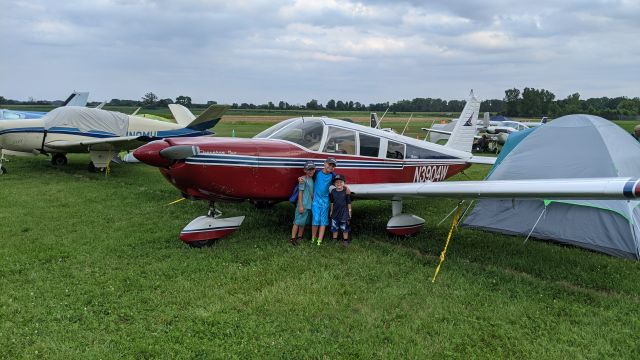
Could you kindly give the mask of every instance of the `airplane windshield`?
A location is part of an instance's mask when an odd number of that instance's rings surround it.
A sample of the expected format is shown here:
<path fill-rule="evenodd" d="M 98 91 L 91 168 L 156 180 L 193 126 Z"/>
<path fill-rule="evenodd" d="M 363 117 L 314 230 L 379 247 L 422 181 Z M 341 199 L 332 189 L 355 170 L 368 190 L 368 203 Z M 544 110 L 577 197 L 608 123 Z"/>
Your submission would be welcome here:
<path fill-rule="evenodd" d="M 289 119 L 276 124 L 270 127 L 254 136 L 254 138 L 267 138 L 279 130 L 295 121 L 295 119 Z"/>
<path fill-rule="evenodd" d="M 323 122 L 318 120 L 311 120 L 297 119 L 279 131 L 274 132 L 269 138 L 289 141 L 300 145 L 313 151 L 318 151 L 320 147 L 320 143 L 322 139 L 324 128 Z"/>

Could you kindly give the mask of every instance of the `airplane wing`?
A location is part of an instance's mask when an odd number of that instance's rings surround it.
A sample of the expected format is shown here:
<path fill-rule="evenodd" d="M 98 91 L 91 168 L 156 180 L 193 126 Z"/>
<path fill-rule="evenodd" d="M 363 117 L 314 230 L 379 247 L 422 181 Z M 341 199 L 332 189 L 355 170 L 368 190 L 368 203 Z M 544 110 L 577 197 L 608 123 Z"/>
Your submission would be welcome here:
<path fill-rule="evenodd" d="M 116 137 L 95 139 L 78 141 L 69 141 L 61 140 L 45 143 L 45 147 L 49 149 L 72 152 L 80 152 L 90 150 L 104 151 L 111 150 L 132 150 L 154 139 L 146 136 L 126 136 L 124 137 Z"/>
<path fill-rule="evenodd" d="M 482 156 L 473 156 L 468 160 L 466 161 L 467 163 L 485 165 L 493 165 L 495 162 L 497 158 L 496 157 Z"/>
<path fill-rule="evenodd" d="M 548 199 L 616 199 L 625 200 L 634 199 L 640 196 L 640 178 L 582 178 L 580 179 L 547 179 L 525 180 L 473 181 L 455 181 L 416 183 L 357 184 L 350 184 L 349 187 L 354 197 L 366 199 L 415 199 L 435 197 L 448 198 L 466 198 L 470 199 L 481 198 L 523 199 L 527 198 Z"/>

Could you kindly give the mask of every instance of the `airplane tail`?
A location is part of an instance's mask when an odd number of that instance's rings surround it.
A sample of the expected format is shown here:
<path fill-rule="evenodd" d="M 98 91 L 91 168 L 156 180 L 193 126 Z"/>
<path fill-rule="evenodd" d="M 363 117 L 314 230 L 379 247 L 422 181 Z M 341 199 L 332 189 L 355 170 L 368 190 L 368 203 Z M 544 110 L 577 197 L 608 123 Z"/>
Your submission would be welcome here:
<path fill-rule="evenodd" d="M 186 126 L 196 119 L 195 115 L 192 114 L 191 111 L 182 105 L 178 104 L 168 104 L 169 108 L 177 124 L 184 126 Z"/>
<path fill-rule="evenodd" d="M 220 120 L 225 112 L 229 109 L 230 105 L 212 105 L 197 117 L 187 124 L 185 127 L 195 130 L 204 130 L 209 129 L 215 126 Z"/>
<path fill-rule="evenodd" d="M 449 147 L 453 149 L 467 152 L 471 152 L 475 134 L 476 134 L 477 121 L 479 112 L 480 102 L 474 95 L 472 90 L 465 106 L 456 124 L 448 141 L 445 146 Z"/>
<path fill-rule="evenodd" d="M 89 94 L 89 92 L 73 92 L 65 101 L 62 106 L 80 106 L 85 107 L 87 103 Z"/>
<path fill-rule="evenodd" d="M 490 114 L 489 112 L 485 112 L 484 114 L 483 121 L 483 125 L 486 129 L 487 128 L 490 126 Z"/>
<path fill-rule="evenodd" d="M 373 112 L 370 115 L 370 127 L 373 128 L 377 128 L 379 123 L 379 122 L 378 118 L 377 113 Z"/>

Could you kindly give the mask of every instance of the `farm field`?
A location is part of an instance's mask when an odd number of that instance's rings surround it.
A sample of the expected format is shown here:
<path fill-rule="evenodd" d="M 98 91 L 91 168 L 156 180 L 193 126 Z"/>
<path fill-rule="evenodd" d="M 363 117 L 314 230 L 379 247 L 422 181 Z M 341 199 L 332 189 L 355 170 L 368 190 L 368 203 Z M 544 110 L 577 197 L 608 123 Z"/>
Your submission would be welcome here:
<path fill-rule="evenodd" d="M 550 243 L 481 232 L 462 228 L 455 233 L 437 282 L 430 283 L 449 228 L 447 222 L 437 225 L 457 203 L 452 200 L 406 201 L 405 209 L 428 220 L 423 232 L 414 238 L 392 239 L 383 232 L 390 213 L 390 203 L 381 201 L 354 202 L 353 243 L 347 250 L 327 240 L 321 247 L 307 242 L 295 248 L 287 242 L 294 208 L 286 202 L 261 211 L 248 203 L 219 204 L 225 216 L 248 215 L 240 231 L 208 248 L 192 250 L 177 239 L 180 229 L 195 217 L 206 213 L 207 203 L 183 201 L 169 206 L 180 195 L 154 168 L 141 165 L 113 165 L 110 176 L 86 172 L 89 155 L 69 155 L 69 166 L 55 169 L 46 158 L 14 158 L 6 165 L 10 173 L 0 177 L 0 358 L 534 358 L 638 358 L 640 323 L 640 266 L 637 262 Z M 241 116 L 224 118 L 214 130 L 221 136 L 252 136 L 278 120 Z M 490 167 L 475 166 L 453 179 L 483 179 Z M 426 122 L 417 122 L 406 133 L 418 136 Z M 386 125 L 398 129 L 404 122 L 391 117 Z M 368 121 L 367 115 L 354 121 Z"/>

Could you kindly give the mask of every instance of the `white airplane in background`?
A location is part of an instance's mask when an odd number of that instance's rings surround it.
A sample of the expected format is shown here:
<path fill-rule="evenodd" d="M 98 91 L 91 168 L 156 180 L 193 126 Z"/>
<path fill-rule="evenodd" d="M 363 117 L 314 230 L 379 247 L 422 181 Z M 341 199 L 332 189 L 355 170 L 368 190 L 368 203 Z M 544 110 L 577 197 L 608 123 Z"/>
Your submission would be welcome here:
<path fill-rule="evenodd" d="M 47 112 L 31 111 L 25 111 L 5 109 L 0 109 L 0 120 L 6 120 L 29 119 L 37 119 L 42 117 L 47 114 Z M 86 106 L 88 100 L 89 92 L 73 92 L 64 102 L 61 106 Z"/>
<path fill-rule="evenodd" d="M 6 169 L 3 165 L 5 155 L 23 156 L 50 155 L 52 164 L 60 166 L 67 164 L 66 153 L 90 153 L 91 161 L 89 165 L 89 171 L 106 169 L 114 156 L 123 150 L 132 150 L 150 141 L 170 137 L 183 137 L 206 136 L 215 134 L 208 130 L 216 125 L 229 106 L 223 105 L 212 105 L 197 117 L 181 105 L 174 104 L 171 108 L 177 123 L 156 120 L 105 110 L 74 106 L 58 107 L 39 119 L 0 120 L 0 174 L 5 173 Z"/>

